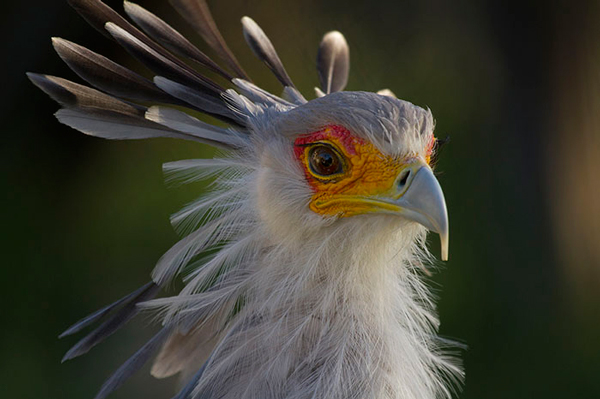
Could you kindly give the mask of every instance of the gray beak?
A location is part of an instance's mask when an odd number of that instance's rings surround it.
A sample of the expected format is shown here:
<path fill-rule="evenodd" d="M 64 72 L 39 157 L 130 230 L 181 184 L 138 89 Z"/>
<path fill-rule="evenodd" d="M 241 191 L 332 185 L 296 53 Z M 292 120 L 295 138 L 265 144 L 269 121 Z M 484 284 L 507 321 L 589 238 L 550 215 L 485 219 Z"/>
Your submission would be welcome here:
<path fill-rule="evenodd" d="M 448 260 L 449 234 L 448 218 L 446 205 L 442 189 L 429 166 L 419 163 L 411 167 L 411 172 L 415 172 L 402 190 L 403 194 L 396 200 L 396 204 L 402 208 L 400 213 L 405 217 L 418 223 L 439 234 L 441 243 L 441 257 L 444 261 Z"/>

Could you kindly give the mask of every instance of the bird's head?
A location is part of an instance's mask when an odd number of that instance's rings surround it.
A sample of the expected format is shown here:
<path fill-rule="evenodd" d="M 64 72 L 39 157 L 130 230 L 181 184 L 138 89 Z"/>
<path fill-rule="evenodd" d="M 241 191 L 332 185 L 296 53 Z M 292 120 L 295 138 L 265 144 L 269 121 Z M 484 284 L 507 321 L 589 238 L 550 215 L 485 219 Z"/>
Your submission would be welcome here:
<path fill-rule="evenodd" d="M 260 213 L 278 236 L 291 225 L 297 232 L 301 226 L 312 229 L 328 226 L 337 221 L 363 223 L 366 218 L 385 218 L 390 221 L 397 221 L 398 226 L 417 223 L 440 235 L 443 261 L 448 258 L 448 218 L 442 190 L 432 171 L 432 158 L 437 143 L 433 134 L 434 124 L 430 111 L 393 97 L 364 92 L 337 92 L 318 98 L 285 112 L 268 112 L 257 117 L 254 128 L 260 132 L 260 159 L 261 169 L 257 194 Z M 269 124 L 260 123 L 263 118 L 268 118 Z"/>

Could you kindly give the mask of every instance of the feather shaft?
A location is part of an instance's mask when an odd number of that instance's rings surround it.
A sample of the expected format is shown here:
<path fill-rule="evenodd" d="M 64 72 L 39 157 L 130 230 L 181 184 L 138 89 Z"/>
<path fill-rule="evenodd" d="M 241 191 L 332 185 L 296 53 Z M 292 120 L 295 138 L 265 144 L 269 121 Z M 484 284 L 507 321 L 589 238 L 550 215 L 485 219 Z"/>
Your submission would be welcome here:
<path fill-rule="evenodd" d="M 267 65 L 267 66 L 275 75 L 280 82 L 285 86 L 295 87 L 281 61 L 271 42 L 264 32 L 255 21 L 246 16 L 242 18 L 243 31 L 246 41 L 256 56 Z"/>
<path fill-rule="evenodd" d="M 292 103 L 271 93 L 268 92 L 252 83 L 242 79 L 233 79 L 232 82 L 240 91 L 244 95 L 252 101 L 268 105 L 274 105 L 279 104 L 290 108 L 294 106 Z"/>
<path fill-rule="evenodd" d="M 125 303 L 127 303 L 145 291 L 153 285 L 153 282 L 150 282 L 129 294 L 107 306 L 102 308 L 80 320 L 71 326 L 61 334 L 58 336 L 61 338 L 74 334 L 104 317 L 114 309 Z"/>
<path fill-rule="evenodd" d="M 105 27 L 111 35 L 133 56 L 158 75 L 162 75 L 199 89 L 211 95 L 216 96 L 225 89 L 215 83 L 197 73 L 193 73 L 186 69 L 181 67 L 149 46 L 148 45 L 114 23 L 108 22 Z"/>
<path fill-rule="evenodd" d="M 143 116 L 145 109 L 142 107 L 128 103 L 94 89 L 67 80 L 62 78 L 46 75 L 28 73 L 27 75 L 32 82 L 58 103 L 67 108 L 72 108 L 110 111 L 126 115 L 135 116 Z"/>
<path fill-rule="evenodd" d="M 204 40 L 218 55 L 236 75 L 250 81 L 250 79 L 239 63 L 235 56 L 227 45 L 216 24 L 205 0 L 170 0 L 171 4 L 179 13 L 200 35 Z"/>
<path fill-rule="evenodd" d="M 164 21 L 152 13 L 140 6 L 132 2 L 124 1 L 125 11 L 146 34 L 173 52 L 181 56 L 186 57 L 217 73 L 230 81 L 233 77 L 231 74 L 222 68 L 190 42 L 177 31 Z"/>
<path fill-rule="evenodd" d="M 213 97 L 186 85 L 162 76 L 157 76 L 153 79 L 155 84 L 164 91 L 190 105 L 195 108 L 212 115 L 217 115 L 226 118 L 226 121 L 233 121 L 233 123 L 244 126 L 245 121 L 233 112 L 229 108 L 221 97 L 217 98 Z"/>
<path fill-rule="evenodd" d="M 106 4 L 99 0 L 68 0 L 68 3 L 92 26 L 101 33 L 110 39 L 115 39 L 112 35 L 108 33 L 105 27 L 108 22 L 113 23 L 152 49 L 180 67 L 192 73 L 194 72 L 191 68 L 150 39 Z"/>
<path fill-rule="evenodd" d="M 114 314 L 102 324 L 72 347 L 65 355 L 62 360 L 63 362 L 86 353 L 92 348 L 107 338 L 119 329 L 140 312 L 137 303 L 153 299 L 160 289 L 159 285 L 153 283 L 149 283 L 135 296 L 125 303 L 121 309 Z"/>
<path fill-rule="evenodd" d="M 157 88 L 153 82 L 112 61 L 111 60 L 84 47 L 60 38 L 53 38 L 53 44 L 56 51 L 66 64 L 83 79 L 99 89 L 118 97 L 123 97 L 141 101 L 182 104 L 181 102 Z"/>
<path fill-rule="evenodd" d="M 217 142 L 206 138 L 202 138 L 183 132 L 179 132 L 144 118 L 125 115 L 110 111 L 102 110 L 93 111 L 81 109 L 61 109 L 55 115 L 60 122 L 73 128 L 85 134 L 96 137 L 115 140 L 132 140 L 154 138 L 172 138 L 195 141 L 223 148 L 230 148 L 224 143 Z"/>
<path fill-rule="evenodd" d="M 208 140 L 212 142 L 217 146 L 227 149 L 241 147 L 248 142 L 233 131 L 228 131 L 224 129 L 220 129 L 205 123 L 183 112 L 171 108 L 154 106 L 149 108 L 146 114 L 146 119 L 165 126 L 169 128 L 204 140 Z"/>
<path fill-rule="evenodd" d="M 159 332 L 144 345 L 120 367 L 114 373 L 103 385 L 94 399 L 104 399 L 111 393 L 117 389 L 129 378 L 142 367 L 164 342 L 169 336 L 171 332 L 171 328 L 167 327 L 163 327 Z"/>

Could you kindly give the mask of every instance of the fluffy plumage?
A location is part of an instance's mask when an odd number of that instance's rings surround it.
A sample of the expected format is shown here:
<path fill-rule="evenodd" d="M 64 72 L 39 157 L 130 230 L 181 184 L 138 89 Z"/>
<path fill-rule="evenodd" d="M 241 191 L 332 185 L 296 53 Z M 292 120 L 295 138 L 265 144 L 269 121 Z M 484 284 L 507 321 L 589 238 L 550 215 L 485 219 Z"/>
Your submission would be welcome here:
<path fill-rule="evenodd" d="M 324 217 L 309 210 L 308 204 L 313 194 L 301 166 L 293 156 L 294 139 L 329 125 L 342 125 L 358 138 L 374 145 L 381 153 L 396 159 L 430 157 L 434 125 L 431 112 L 385 93 L 342 92 L 348 80 L 349 49 L 340 32 L 326 34 L 319 50 L 317 66 L 321 83 L 320 98 L 307 101 L 294 86 L 269 38 L 251 18 L 243 17 L 243 34 L 255 54 L 272 70 L 284 87 L 286 100 L 253 84 L 223 40 L 204 0 L 171 0 L 172 4 L 188 20 L 225 63 L 229 71 L 218 65 L 162 20 L 136 4 L 125 2 L 125 10 L 142 32 L 98 0 L 70 0 L 71 5 L 98 30 L 116 41 L 156 75 L 152 82 L 84 47 L 58 38 L 52 42 L 64 62 L 97 90 L 48 75 L 29 74 L 32 81 L 64 107 L 56 114 L 59 121 L 90 135 L 113 139 L 167 137 L 199 141 L 225 150 L 220 158 L 173 162 L 163 166 L 168 179 L 185 183 L 215 176 L 213 190 L 173 216 L 172 223 L 185 237 L 162 256 L 151 274 L 152 281 L 133 293 L 78 322 L 61 336 L 70 335 L 98 322 L 104 322 L 65 354 L 65 361 L 87 352 L 143 309 L 154 311 L 163 328 L 104 384 L 96 398 L 105 398 L 162 347 L 151 371 L 157 378 L 180 374 L 185 385 L 176 398 L 336 398 L 425 399 L 451 396 L 452 387 L 463 377 L 459 365 L 445 352 L 451 344 L 436 337 L 437 321 L 432 300 L 421 275 L 420 266 L 431 259 L 425 247 L 426 228 L 408 219 L 381 214 L 360 215 L 347 218 Z M 163 104 L 182 106 L 214 116 L 229 124 L 228 128 L 215 127 Z M 177 58 L 174 54 L 190 59 L 230 81 L 232 88 L 225 88 Z M 175 278 L 182 278 L 186 286 L 174 296 L 152 299 Z M 142 106 L 130 101 L 144 101 L 164 105 Z"/>

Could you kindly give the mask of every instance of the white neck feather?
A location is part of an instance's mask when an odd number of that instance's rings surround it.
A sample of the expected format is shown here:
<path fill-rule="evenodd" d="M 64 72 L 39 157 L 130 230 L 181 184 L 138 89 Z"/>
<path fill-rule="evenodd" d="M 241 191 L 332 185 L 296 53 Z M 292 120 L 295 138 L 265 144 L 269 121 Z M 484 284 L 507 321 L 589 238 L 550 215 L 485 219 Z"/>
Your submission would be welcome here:
<path fill-rule="evenodd" d="M 211 386 L 227 398 L 337 398 L 424 399 L 450 396 L 446 380 L 460 375 L 459 369 L 441 354 L 435 334 L 438 322 L 432 311 L 432 303 L 415 267 L 424 255 L 420 247 L 426 231 L 418 225 L 406 224 L 399 229 L 398 222 L 376 217 L 365 218 L 358 223 L 356 217 L 319 230 L 313 237 L 280 238 L 260 254 L 246 283 L 251 289 L 233 327 L 213 356 L 202 386 Z M 263 243 L 265 232 L 255 231 Z M 235 380 L 226 380 L 228 375 L 236 375 Z"/>

